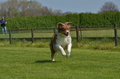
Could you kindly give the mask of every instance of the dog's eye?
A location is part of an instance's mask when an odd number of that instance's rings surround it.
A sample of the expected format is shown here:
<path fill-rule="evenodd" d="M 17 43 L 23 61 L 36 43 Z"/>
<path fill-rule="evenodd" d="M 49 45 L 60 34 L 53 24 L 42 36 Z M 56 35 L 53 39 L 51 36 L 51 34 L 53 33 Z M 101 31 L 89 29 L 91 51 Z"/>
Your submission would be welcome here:
<path fill-rule="evenodd" d="M 65 31 L 67 29 L 62 28 L 61 30 Z"/>
<path fill-rule="evenodd" d="M 62 30 L 67 30 L 65 29 L 64 29 Z"/>

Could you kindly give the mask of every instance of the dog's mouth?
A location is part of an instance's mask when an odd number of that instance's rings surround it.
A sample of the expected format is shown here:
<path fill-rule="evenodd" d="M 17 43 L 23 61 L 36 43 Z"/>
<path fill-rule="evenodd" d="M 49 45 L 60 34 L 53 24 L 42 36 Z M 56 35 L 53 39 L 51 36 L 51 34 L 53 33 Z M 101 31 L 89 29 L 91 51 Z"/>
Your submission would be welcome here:
<path fill-rule="evenodd" d="M 63 33 L 66 37 L 67 36 L 69 35 L 69 32 Z"/>

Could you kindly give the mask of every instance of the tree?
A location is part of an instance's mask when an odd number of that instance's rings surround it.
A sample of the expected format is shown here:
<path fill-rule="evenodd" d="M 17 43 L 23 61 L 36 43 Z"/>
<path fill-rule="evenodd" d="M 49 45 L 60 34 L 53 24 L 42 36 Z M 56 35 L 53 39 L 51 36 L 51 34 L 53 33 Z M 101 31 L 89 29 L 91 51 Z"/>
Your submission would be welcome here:
<path fill-rule="evenodd" d="M 41 6 L 43 5 L 35 0 L 8 0 L 5 2 L 0 3 L 0 18 L 1 16 L 15 18 L 13 17 L 23 16 L 27 17 L 28 16 L 34 16 L 49 15 L 58 15 L 56 14 L 60 15 L 61 14 L 61 10 L 52 10 L 52 8 L 49 8 L 45 6 Z"/>
<path fill-rule="evenodd" d="M 116 5 L 112 2 L 105 2 L 105 4 L 101 7 L 99 12 L 98 13 L 111 12 L 118 12 L 119 10 L 117 6 L 118 5 Z"/>

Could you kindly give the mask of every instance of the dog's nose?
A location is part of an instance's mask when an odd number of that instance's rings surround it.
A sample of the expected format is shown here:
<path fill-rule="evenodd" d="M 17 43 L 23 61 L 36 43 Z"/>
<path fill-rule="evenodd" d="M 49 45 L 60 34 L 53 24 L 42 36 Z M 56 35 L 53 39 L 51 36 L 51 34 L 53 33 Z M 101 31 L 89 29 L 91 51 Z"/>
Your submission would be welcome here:
<path fill-rule="evenodd" d="M 70 32 L 66 32 L 67 36 L 69 33 Z"/>
<path fill-rule="evenodd" d="M 68 36 L 69 34 L 69 32 L 66 32 L 65 35 Z"/>

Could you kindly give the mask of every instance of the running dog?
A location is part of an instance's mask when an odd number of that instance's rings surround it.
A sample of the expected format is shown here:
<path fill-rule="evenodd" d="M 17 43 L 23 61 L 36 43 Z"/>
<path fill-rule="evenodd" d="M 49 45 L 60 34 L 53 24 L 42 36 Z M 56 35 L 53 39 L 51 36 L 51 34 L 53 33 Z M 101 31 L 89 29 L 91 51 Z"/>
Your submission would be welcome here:
<path fill-rule="evenodd" d="M 71 22 L 68 22 L 64 23 L 58 23 L 58 26 L 57 26 L 54 34 L 51 41 L 50 45 L 51 55 L 52 61 L 55 61 L 54 56 L 55 58 L 55 55 L 59 52 L 64 56 L 66 56 L 68 58 L 70 56 L 72 44 L 71 41 L 72 41 L 70 33 L 70 29 L 71 25 L 70 27 Z M 65 51 L 66 49 L 66 53 Z"/>

